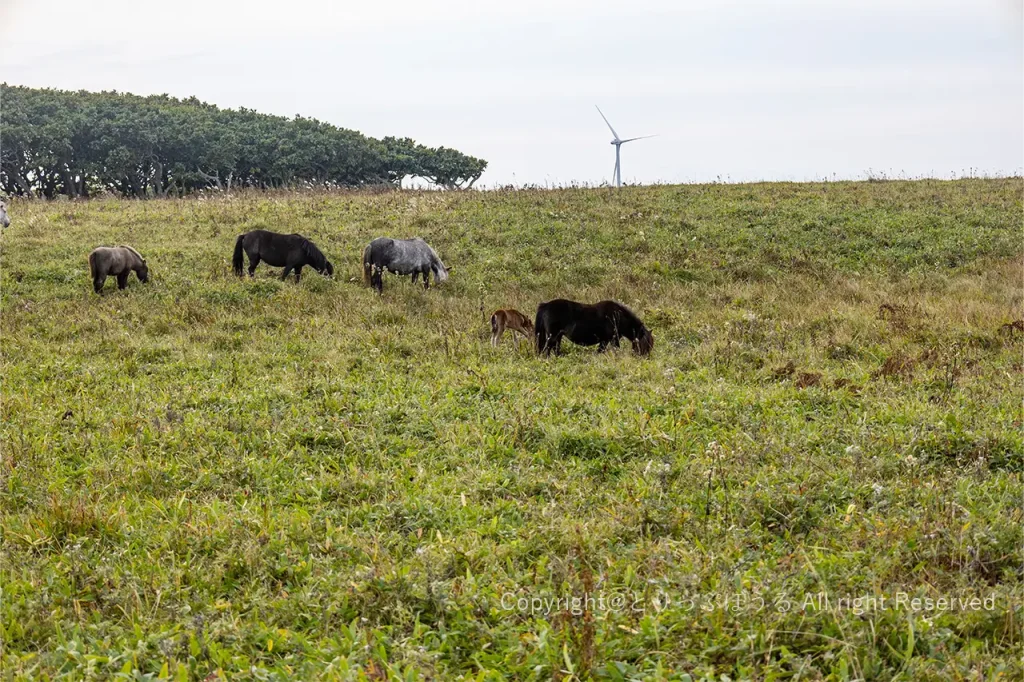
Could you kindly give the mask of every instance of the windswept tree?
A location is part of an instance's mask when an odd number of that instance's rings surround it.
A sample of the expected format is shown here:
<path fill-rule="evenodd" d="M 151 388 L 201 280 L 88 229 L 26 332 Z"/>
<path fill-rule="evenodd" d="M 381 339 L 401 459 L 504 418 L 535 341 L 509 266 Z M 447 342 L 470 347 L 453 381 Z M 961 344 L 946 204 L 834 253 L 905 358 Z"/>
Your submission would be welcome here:
<path fill-rule="evenodd" d="M 467 156 L 455 150 L 443 147 L 434 149 L 425 147 L 408 138 L 400 139 L 387 137 L 382 141 L 390 159 L 390 182 L 398 181 L 407 176 L 421 177 L 445 189 L 468 189 L 478 180 L 486 168 L 487 161 Z"/>
<path fill-rule="evenodd" d="M 176 195 L 212 188 L 229 190 L 235 187 L 354 186 L 389 183 L 398 186 L 406 176 L 422 177 L 445 189 L 471 188 L 486 168 L 486 162 L 447 148 L 427 148 L 407 138 L 376 139 L 311 118 L 270 116 L 247 109 L 221 109 L 193 98 L 179 100 L 165 95 L 146 97 L 114 92 L 91 93 L 28 88 L 3 84 L 0 88 L 0 115 L 3 127 L 0 154 L 0 191 L 10 195 L 54 197 L 60 195 L 80 198 L 102 190 L 133 197 Z"/>

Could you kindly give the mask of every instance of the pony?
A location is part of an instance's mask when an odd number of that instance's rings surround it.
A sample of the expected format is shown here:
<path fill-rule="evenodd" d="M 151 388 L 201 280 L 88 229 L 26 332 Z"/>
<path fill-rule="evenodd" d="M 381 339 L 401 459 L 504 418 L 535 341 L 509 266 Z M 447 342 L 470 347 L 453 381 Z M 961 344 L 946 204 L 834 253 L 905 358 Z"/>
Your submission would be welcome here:
<path fill-rule="evenodd" d="M 493 313 L 490 319 L 492 333 L 491 338 L 491 345 L 497 347 L 503 334 L 506 329 L 517 332 L 528 339 L 533 335 L 534 326 L 532 321 L 519 311 L 512 309 L 499 309 Z M 514 337 L 518 343 L 518 337 Z"/>
<path fill-rule="evenodd" d="M 654 341 L 651 333 L 634 313 L 622 304 L 609 300 L 601 301 L 595 304 L 586 304 L 564 299 L 557 299 L 539 304 L 534 325 L 537 352 L 548 356 L 551 352 L 560 353 L 560 346 L 563 336 L 578 345 L 598 345 L 598 352 L 602 352 L 610 345 L 619 346 L 620 337 L 631 339 L 633 350 L 637 355 L 646 356 L 653 350 Z"/>
<path fill-rule="evenodd" d="M 4 228 L 8 227 L 11 222 L 7 213 L 6 206 L 6 202 L 0 198 L 0 225 Z"/>
<path fill-rule="evenodd" d="M 364 282 L 376 289 L 379 294 L 383 292 L 383 274 L 385 270 L 401 275 L 412 274 L 411 281 L 415 283 L 418 275 L 422 275 L 424 288 L 429 290 L 429 275 L 433 273 L 436 284 L 448 280 L 448 270 L 436 253 L 424 240 L 418 237 L 404 240 L 380 237 L 375 239 L 364 249 L 362 262 Z"/>
<path fill-rule="evenodd" d="M 300 281 L 302 268 L 307 265 L 326 277 L 333 277 L 333 266 L 320 250 L 308 239 L 296 233 L 286 235 L 264 230 L 254 230 L 239 235 L 236 240 L 233 256 L 233 269 L 237 276 L 243 276 L 243 251 L 248 255 L 249 261 L 248 273 L 251 278 L 261 260 L 274 267 L 285 267 L 280 279 L 284 281 L 294 268 L 296 282 Z"/>
<path fill-rule="evenodd" d="M 95 293 L 99 294 L 103 288 L 108 276 L 116 276 L 118 289 L 122 290 L 126 288 L 129 275 L 133 270 L 141 282 L 146 283 L 149 278 L 148 267 L 145 259 L 131 246 L 116 246 L 112 247 L 98 247 L 89 253 L 88 260 Z"/>

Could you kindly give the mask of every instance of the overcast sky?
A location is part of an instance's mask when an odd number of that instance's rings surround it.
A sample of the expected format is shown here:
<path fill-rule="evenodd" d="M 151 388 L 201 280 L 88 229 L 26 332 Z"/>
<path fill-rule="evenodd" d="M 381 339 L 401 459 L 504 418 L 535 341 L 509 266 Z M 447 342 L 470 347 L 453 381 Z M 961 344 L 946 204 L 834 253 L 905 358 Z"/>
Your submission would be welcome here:
<path fill-rule="evenodd" d="M 225 107 L 245 106 L 266 113 L 310 116 L 374 136 L 408 136 L 430 146 L 446 145 L 490 161 L 482 185 L 595 183 L 610 180 L 615 157 L 610 133 L 593 106 L 599 105 L 622 137 L 658 134 L 622 147 L 624 182 L 685 182 L 723 180 L 858 178 L 868 174 L 947 177 L 970 173 L 1019 174 L 1024 166 L 1024 47 L 1021 0 L 857 0 L 853 1 L 631 0 L 514 0 L 498 3 L 475 0 L 344 2 L 332 0 L 174 0 L 0 0 L 0 79 L 13 85 L 192 96 Z"/>

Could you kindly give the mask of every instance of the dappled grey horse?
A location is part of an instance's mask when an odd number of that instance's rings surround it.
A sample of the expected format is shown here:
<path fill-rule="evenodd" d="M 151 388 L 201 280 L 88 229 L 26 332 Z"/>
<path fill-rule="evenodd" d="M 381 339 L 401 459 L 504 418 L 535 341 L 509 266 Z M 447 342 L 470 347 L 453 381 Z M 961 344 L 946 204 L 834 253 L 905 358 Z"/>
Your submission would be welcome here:
<path fill-rule="evenodd" d="M 373 240 L 365 249 L 363 255 L 363 268 L 364 282 L 371 285 L 381 294 L 383 287 L 382 275 L 385 270 L 402 275 L 411 274 L 413 283 L 422 274 L 424 288 L 429 288 L 429 277 L 432 272 L 436 282 L 444 282 L 448 277 L 448 270 L 433 249 L 419 237 L 403 240 L 381 237 Z"/>
<path fill-rule="evenodd" d="M 0 224 L 4 229 L 10 225 L 10 220 L 6 208 L 6 203 L 2 200 L 0 200 Z"/>
<path fill-rule="evenodd" d="M 114 275 L 117 280 L 118 289 L 126 289 L 129 274 L 134 271 L 141 282 L 146 283 L 148 279 L 148 267 L 144 258 L 133 248 L 129 246 L 116 246 L 114 247 L 98 247 L 91 252 L 88 259 L 95 292 L 100 293 L 108 276 Z"/>

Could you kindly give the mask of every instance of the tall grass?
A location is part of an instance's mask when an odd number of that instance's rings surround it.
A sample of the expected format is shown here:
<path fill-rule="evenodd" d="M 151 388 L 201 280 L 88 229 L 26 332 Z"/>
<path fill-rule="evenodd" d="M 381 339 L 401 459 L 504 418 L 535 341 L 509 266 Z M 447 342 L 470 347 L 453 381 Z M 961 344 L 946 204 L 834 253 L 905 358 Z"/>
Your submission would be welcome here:
<path fill-rule="evenodd" d="M 454 679 L 1013 679 L 1022 676 L 1022 335 L 1022 181 L 998 180 L 681 186 L 474 193 L 256 194 L 163 201 L 14 202 L 0 248 L 2 399 L 0 512 L 3 673 L 8 678 Z M 486 318 L 495 307 L 514 307 L 531 314 L 538 302 L 554 297 L 621 300 L 645 319 L 657 342 L 650 359 L 567 346 L 565 356 L 543 360 L 509 342 L 492 350 Z M 309 272 L 298 286 L 262 264 L 253 281 L 233 277 L 229 261 L 235 235 L 253 228 L 304 233 L 336 263 L 334 281 Z M 425 292 L 404 278 L 387 277 L 383 298 L 361 285 L 360 248 L 379 235 L 425 237 L 452 269 L 450 282 Z M 152 282 L 92 295 L 85 255 L 98 244 L 133 244 L 149 260 Z M 913 608 L 910 599 L 965 599 L 954 608 Z M 887 606 L 848 600 L 887 597 Z"/>

